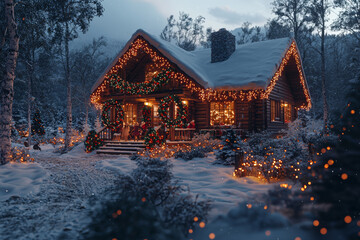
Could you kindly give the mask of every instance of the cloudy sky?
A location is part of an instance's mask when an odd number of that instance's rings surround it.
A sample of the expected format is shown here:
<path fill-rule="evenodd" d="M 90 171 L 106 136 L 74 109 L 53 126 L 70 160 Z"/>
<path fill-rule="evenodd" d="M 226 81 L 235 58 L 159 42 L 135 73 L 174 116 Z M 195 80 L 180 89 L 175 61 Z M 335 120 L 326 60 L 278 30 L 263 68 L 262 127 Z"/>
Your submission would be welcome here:
<path fill-rule="evenodd" d="M 167 19 L 171 14 L 178 16 L 179 11 L 189 13 L 191 17 L 201 16 L 205 17 L 205 26 L 217 30 L 224 27 L 230 30 L 241 26 L 243 22 L 248 21 L 255 25 L 262 25 L 266 23 L 269 18 L 273 17 L 271 7 L 272 0 L 256 0 L 252 1 L 246 0 L 103 0 L 105 11 L 102 17 L 94 19 L 92 23 L 89 31 L 85 36 L 81 36 L 81 40 L 102 36 L 103 35 L 109 39 L 118 40 L 128 40 L 137 29 L 141 28 L 155 35 L 159 35 L 162 30 L 167 23 Z"/>

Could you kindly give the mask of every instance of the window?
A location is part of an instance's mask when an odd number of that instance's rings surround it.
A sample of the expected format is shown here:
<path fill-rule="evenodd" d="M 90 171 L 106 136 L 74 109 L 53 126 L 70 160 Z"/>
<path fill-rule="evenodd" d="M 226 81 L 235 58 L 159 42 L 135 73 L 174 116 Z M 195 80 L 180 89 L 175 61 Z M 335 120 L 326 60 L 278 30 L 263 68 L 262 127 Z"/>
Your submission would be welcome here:
<path fill-rule="evenodd" d="M 125 104 L 124 107 L 124 121 L 126 125 L 135 125 L 135 124 L 137 121 L 137 108 L 135 104 Z"/>
<path fill-rule="evenodd" d="M 159 126 L 161 124 L 160 119 L 158 112 L 158 107 L 159 107 L 157 103 L 153 105 L 153 122 L 154 126 Z"/>
<path fill-rule="evenodd" d="M 212 102 L 210 106 L 210 125 L 215 126 L 219 126 L 226 125 L 224 126 L 234 125 L 235 123 L 234 102 Z"/>
<path fill-rule="evenodd" d="M 284 122 L 287 123 L 291 122 L 292 118 L 292 111 L 291 104 L 289 104 L 289 103 L 285 101 L 283 104 L 284 112 Z"/>
<path fill-rule="evenodd" d="M 271 100 L 271 121 L 273 122 L 277 121 L 281 121 L 281 106 L 280 101 Z"/>

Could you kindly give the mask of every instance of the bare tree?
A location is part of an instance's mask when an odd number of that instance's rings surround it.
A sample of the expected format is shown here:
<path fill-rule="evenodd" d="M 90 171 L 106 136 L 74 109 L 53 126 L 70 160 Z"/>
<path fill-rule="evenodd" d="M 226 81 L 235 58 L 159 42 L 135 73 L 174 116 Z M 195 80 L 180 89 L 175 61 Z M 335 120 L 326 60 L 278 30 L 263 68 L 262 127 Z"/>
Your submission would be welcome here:
<path fill-rule="evenodd" d="M 321 43 L 320 46 L 320 50 L 315 50 L 320 54 L 321 60 L 321 84 L 322 88 L 323 110 L 323 115 L 324 127 L 327 127 L 329 111 L 328 108 L 327 94 L 326 87 L 326 68 L 325 51 L 326 25 L 327 20 L 327 16 L 329 12 L 330 4 L 325 0 L 313 0 L 310 6 L 311 18 L 313 23 L 318 30 L 320 34 Z"/>
<path fill-rule="evenodd" d="M 278 19 L 291 28 L 293 32 L 295 40 L 298 42 L 300 41 L 300 33 L 304 30 L 306 23 L 310 20 L 309 17 L 308 5 L 310 0 L 276 0 L 272 3 L 273 7 L 273 12 L 277 15 Z"/>
<path fill-rule="evenodd" d="M 1 90 L 0 125 L 0 164 L 4 164 L 10 161 L 11 157 L 11 128 L 12 114 L 13 98 L 14 94 L 13 87 L 19 47 L 19 36 L 17 32 L 17 25 L 15 20 L 14 1 L 12 0 L 5 0 L 5 13 L 6 27 L 7 31 L 4 37 L 6 37 L 8 46 L 7 51 L 5 55 L 5 67 L 4 76 L 1 82 Z"/>
<path fill-rule="evenodd" d="M 65 76 L 67 87 L 67 104 L 66 131 L 64 153 L 68 150 L 71 144 L 72 120 L 71 82 L 71 78 L 69 42 L 78 37 L 78 32 L 81 31 L 84 33 L 88 30 L 90 23 L 95 16 L 101 16 L 103 12 L 103 7 L 101 3 L 102 0 L 89 0 L 85 1 L 69 0 L 53 0 L 47 4 L 50 20 L 53 27 L 55 43 L 58 43 L 59 48 L 63 57 Z"/>
<path fill-rule="evenodd" d="M 18 5 L 19 9 L 17 10 L 19 22 L 19 34 L 22 39 L 19 44 L 19 47 L 21 54 L 19 58 L 19 63 L 23 63 L 25 65 L 28 85 L 27 94 L 27 100 L 28 108 L 27 112 L 28 130 L 28 141 L 29 147 L 31 144 L 31 139 L 32 131 L 31 126 L 32 104 L 33 100 L 32 91 L 32 85 L 34 81 L 35 77 L 36 66 L 38 61 L 38 50 L 46 47 L 46 31 L 47 29 L 45 24 L 43 24 L 46 20 L 46 15 L 44 7 L 44 0 L 29 0 L 25 2 L 22 2 Z"/>
<path fill-rule="evenodd" d="M 104 37 L 101 37 L 93 40 L 91 44 L 85 46 L 79 50 L 72 53 L 74 64 L 72 68 L 72 75 L 74 80 L 77 86 L 74 90 L 75 94 L 73 96 L 81 106 L 79 107 L 83 113 L 85 117 L 83 128 L 84 134 L 87 134 L 89 130 L 88 123 L 90 100 L 90 90 L 93 82 L 95 81 L 99 74 L 98 69 L 103 69 L 98 66 L 103 65 L 103 61 L 104 62 L 108 63 L 107 59 L 104 60 L 104 54 L 102 50 L 107 44 L 107 43 Z"/>
<path fill-rule="evenodd" d="M 160 36 L 163 39 L 170 42 L 174 40 L 177 45 L 187 51 L 192 51 L 196 49 L 196 45 L 201 43 L 205 39 L 204 32 L 204 26 L 205 18 L 201 16 L 196 17 L 195 19 L 191 18 L 189 14 L 180 11 L 178 21 L 175 20 L 173 14 L 168 19 L 168 23 L 163 30 Z"/>

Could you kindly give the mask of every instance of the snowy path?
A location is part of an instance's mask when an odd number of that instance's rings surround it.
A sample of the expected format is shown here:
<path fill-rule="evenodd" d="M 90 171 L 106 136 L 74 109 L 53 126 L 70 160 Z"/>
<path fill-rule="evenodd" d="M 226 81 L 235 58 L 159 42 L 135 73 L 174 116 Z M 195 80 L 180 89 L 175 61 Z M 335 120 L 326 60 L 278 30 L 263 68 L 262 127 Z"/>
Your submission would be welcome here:
<path fill-rule="evenodd" d="M 60 156 L 50 150 L 35 153 L 36 161 L 48 172 L 48 178 L 44 180 L 39 193 L 31 196 L 23 197 L 13 197 L 5 202 L 1 202 L 0 213 L 0 239 L 58 239 L 78 239 L 78 233 L 86 226 L 88 210 L 87 206 L 87 200 L 93 196 L 101 196 L 102 192 L 112 185 L 117 176 L 116 172 L 96 169 L 96 163 L 101 160 L 115 158 L 110 156 L 102 156 L 91 154 L 67 154 Z"/>

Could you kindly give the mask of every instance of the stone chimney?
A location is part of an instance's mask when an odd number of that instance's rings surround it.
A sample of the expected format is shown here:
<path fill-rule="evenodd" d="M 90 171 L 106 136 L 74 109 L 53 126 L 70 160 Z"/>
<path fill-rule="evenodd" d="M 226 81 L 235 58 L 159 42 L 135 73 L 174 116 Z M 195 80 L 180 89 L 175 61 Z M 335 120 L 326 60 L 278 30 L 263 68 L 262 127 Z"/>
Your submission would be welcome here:
<path fill-rule="evenodd" d="M 235 50 L 235 36 L 233 35 L 228 31 L 224 28 L 223 28 L 218 31 L 211 34 L 211 61 L 212 63 L 224 61 L 228 59 Z"/>

